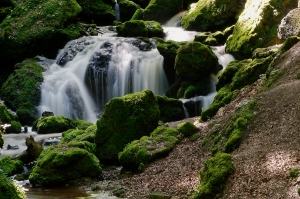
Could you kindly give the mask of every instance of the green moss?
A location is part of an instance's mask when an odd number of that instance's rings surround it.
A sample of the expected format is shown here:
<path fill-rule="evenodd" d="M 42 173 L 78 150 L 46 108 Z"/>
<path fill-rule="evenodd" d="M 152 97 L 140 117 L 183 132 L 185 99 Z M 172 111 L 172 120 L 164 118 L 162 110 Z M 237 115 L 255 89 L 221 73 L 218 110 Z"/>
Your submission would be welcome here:
<path fill-rule="evenodd" d="M 185 118 L 185 116 L 182 103 L 180 100 L 166 97 L 164 96 L 155 96 L 156 99 L 159 107 L 160 115 L 160 120 L 164 122 L 168 122 L 180 120 Z"/>
<path fill-rule="evenodd" d="M 75 0 L 63 0 L 59 1 L 53 0 L 43 0 L 39 1 L 23 1 L 15 6 L 10 15 L 6 17 L 0 25 L 0 51 L 2 52 L 0 58 L 5 59 L 9 62 L 15 63 L 23 60 L 26 58 L 42 54 L 46 56 L 55 56 L 59 48 L 63 47 L 64 44 L 70 40 L 75 39 L 72 34 L 65 34 L 64 29 L 66 27 L 76 20 L 77 15 L 81 12 L 81 8 Z M 46 48 L 43 46 L 49 46 Z M 10 29 L 14 31 L 9 31 Z"/>
<path fill-rule="evenodd" d="M 181 77 L 184 82 L 184 80 L 193 81 L 197 81 L 202 78 L 207 78 L 211 74 L 216 72 L 221 69 L 218 64 L 218 60 L 214 53 L 212 52 L 211 48 L 198 42 L 190 42 L 182 46 L 178 49 L 177 54 L 175 61 L 175 69 L 177 74 Z"/>
<path fill-rule="evenodd" d="M 159 22 L 163 24 L 164 23 L 173 16 L 178 13 L 178 11 L 182 10 L 182 0 L 151 0 L 148 5 L 144 10 L 144 20 L 154 20 Z"/>
<path fill-rule="evenodd" d="M 99 177 L 102 172 L 98 159 L 91 153 L 86 150 L 75 147 L 75 148 L 68 147 L 64 144 L 60 144 L 55 146 L 51 146 L 43 151 L 38 159 L 35 167 L 29 177 L 30 183 L 34 185 L 39 184 L 45 186 L 58 186 L 62 184 L 66 183 L 70 180 L 77 179 L 81 177 Z"/>
<path fill-rule="evenodd" d="M 226 153 L 234 151 L 237 147 L 238 148 L 241 142 L 241 140 L 243 136 L 243 132 L 241 130 L 238 129 L 234 130 L 231 134 L 231 135 L 225 145 L 225 149 L 224 152 L 226 152 Z"/>
<path fill-rule="evenodd" d="M 130 169 L 136 170 L 142 164 L 146 164 L 151 162 L 159 158 L 167 155 L 175 146 L 179 141 L 177 137 L 179 133 L 176 129 L 164 126 L 160 126 L 151 133 L 149 137 L 147 136 L 142 137 L 140 140 L 136 140 L 127 145 L 122 152 L 119 153 L 118 156 L 120 162 L 123 167 Z"/>
<path fill-rule="evenodd" d="M 196 199 L 205 198 L 213 198 L 224 189 L 225 185 L 226 182 L 228 178 L 234 171 L 234 166 L 232 163 L 231 155 L 230 154 L 222 153 L 217 153 L 216 155 L 206 160 L 203 167 L 200 172 L 200 183 L 197 193 L 192 198 Z"/>
<path fill-rule="evenodd" d="M 22 124 L 31 124 L 36 118 L 36 112 L 35 107 L 39 105 L 40 99 L 40 85 L 43 80 L 42 72 L 45 70 L 36 62 L 38 61 L 31 59 L 27 59 L 22 62 L 15 65 L 16 70 L 13 72 L 3 84 L 0 91 L 1 99 L 5 101 L 7 105 L 16 111 Z"/>
<path fill-rule="evenodd" d="M 295 0 L 282 2 L 282 0 L 271 0 L 267 2 L 259 2 L 252 0 L 248 1 L 243 12 L 240 16 L 234 28 L 233 34 L 227 39 L 226 44 L 226 51 L 234 55 L 240 55 L 244 57 L 251 57 L 253 51 L 257 48 L 261 48 L 271 46 L 281 42 L 277 39 L 277 30 L 282 18 L 292 9 L 297 7 L 298 2 Z M 253 13 L 250 18 L 249 13 Z"/>
<path fill-rule="evenodd" d="M 76 127 L 80 130 L 85 130 L 89 127 L 93 125 L 93 123 L 82 120 L 77 119 L 76 122 Z"/>
<path fill-rule="evenodd" d="M 253 61 L 243 67 L 239 68 L 238 72 L 236 73 L 232 79 L 231 88 L 234 89 L 240 89 L 255 82 L 257 80 L 258 80 L 261 74 L 265 74 L 272 60 L 271 56 L 266 58 L 258 59 L 251 60 Z"/>
<path fill-rule="evenodd" d="M 197 88 L 193 85 L 189 85 L 191 86 L 188 86 L 184 93 L 184 98 L 187 99 L 194 97 L 197 95 Z"/>
<path fill-rule="evenodd" d="M 183 16 L 181 20 L 181 24 L 184 29 L 191 30 L 201 31 L 214 30 L 219 30 L 227 27 L 233 24 L 237 21 L 236 15 L 243 10 L 243 5 L 234 0 L 208 0 L 206 1 L 199 1 L 191 6 L 190 10 Z"/>
<path fill-rule="evenodd" d="M 0 124 L 10 124 L 11 126 L 6 129 L 5 132 L 8 133 L 20 133 L 21 131 L 21 125 L 18 121 L 18 117 L 10 112 L 6 107 L 5 105 L 1 104 L 0 105 Z"/>
<path fill-rule="evenodd" d="M 69 142 L 75 138 L 79 135 L 83 134 L 84 132 L 84 130 L 80 130 L 70 129 L 62 133 L 63 138 L 61 140 L 59 143 L 61 144 Z"/>
<path fill-rule="evenodd" d="M 188 136 L 190 136 L 194 134 L 200 130 L 192 123 L 190 122 L 185 122 L 183 123 L 178 124 L 177 128 L 179 132 L 183 134 L 183 135 L 187 137 Z"/>
<path fill-rule="evenodd" d="M 8 156 L 3 156 L 0 160 L 0 170 L 8 176 L 11 176 L 18 173 L 22 172 L 23 168 L 23 162 L 19 160 L 10 160 L 12 159 Z"/>
<path fill-rule="evenodd" d="M 127 21 L 122 24 L 117 26 L 117 31 L 119 36 L 130 37 L 162 37 L 163 35 L 163 29 L 161 25 L 157 22 L 153 21 L 131 20 L 132 21 Z"/>
<path fill-rule="evenodd" d="M 290 170 L 289 175 L 290 178 L 294 178 L 298 177 L 299 173 L 300 173 L 300 169 L 296 167 L 292 167 Z"/>
<path fill-rule="evenodd" d="M 95 23 L 99 25 L 111 25 L 113 21 L 115 18 L 115 14 L 113 9 L 111 5 L 106 4 L 101 0 L 77 0 L 78 4 L 81 6 L 82 10 L 79 15 L 80 19 L 85 22 L 90 23 Z"/>
<path fill-rule="evenodd" d="M 42 117 L 37 120 L 33 123 L 32 130 L 35 131 L 36 131 L 41 134 L 54 133 L 61 132 L 65 131 L 69 129 L 75 129 L 76 127 L 76 122 L 70 118 L 69 118 L 62 116 L 51 116 L 47 117 Z"/>
<path fill-rule="evenodd" d="M 130 20 L 130 18 L 131 20 L 136 11 L 140 9 L 140 6 L 132 1 L 128 0 L 119 0 L 118 3 L 119 4 L 120 16 L 121 21 L 125 22 Z"/>
<path fill-rule="evenodd" d="M 294 36 L 290 36 L 292 37 L 287 38 L 282 45 L 278 50 L 277 52 L 277 56 L 281 55 L 282 54 L 287 51 L 300 41 L 300 37 Z"/>
<path fill-rule="evenodd" d="M 144 91 L 126 95 L 122 97 L 118 97 L 114 98 L 107 103 L 103 114 L 100 120 L 97 121 L 97 130 L 95 138 L 95 142 L 97 145 L 97 156 L 100 160 L 107 161 L 117 161 L 119 151 L 122 151 L 126 144 L 127 144 L 134 140 L 139 139 L 143 136 L 147 136 L 157 127 L 159 119 L 159 108 L 156 100 L 152 91 L 148 90 L 144 90 Z"/>
<path fill-rule="evenodd" d="M 25 193 L 24 192 L 14 181 L 10 179 L 2 173 L 0 171 L 0 185 L 1 195 L 1 199 L 26 199 Z"/>
<path fill-rule="evenodd" d="M 143 18 L 143 9 L 137 9 L 131 19 L 132 20 L 142 20 Z"/>

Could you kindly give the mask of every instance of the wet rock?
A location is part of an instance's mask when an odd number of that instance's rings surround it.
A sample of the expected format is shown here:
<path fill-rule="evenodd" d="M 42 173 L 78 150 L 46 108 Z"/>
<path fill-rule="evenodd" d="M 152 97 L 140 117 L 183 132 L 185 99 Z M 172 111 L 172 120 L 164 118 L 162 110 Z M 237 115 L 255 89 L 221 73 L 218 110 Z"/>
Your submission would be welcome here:
<path fill-rule="evenodd" d="M 15 150 L 19 149 L 19 146 L 17 145 L 13 145 L 15 146 L 8 144 L 7 149 L 8 150 Z"/>
<path fill-rule="evenodd" d="M 42 113 L 42 117 L 45 117 L 54 116 L 54 113 L 49 111 L 45 111 Z"/>
<path fill-rule="evenodd" d="M 26 138 L 26 142 L 27 149 L 20 154 L 16 159 L 20 160 L 25 164 L 27 164 L 36 160 L 39 156 L 43 150 L 43 148 L 41 144 L 36 142 L 32 136 Z"/>

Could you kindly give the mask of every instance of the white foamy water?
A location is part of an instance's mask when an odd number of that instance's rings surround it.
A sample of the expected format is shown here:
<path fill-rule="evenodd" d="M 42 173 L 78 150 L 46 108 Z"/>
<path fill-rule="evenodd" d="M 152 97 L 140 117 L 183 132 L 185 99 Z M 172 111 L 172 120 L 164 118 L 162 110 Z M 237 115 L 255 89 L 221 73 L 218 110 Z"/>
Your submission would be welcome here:
<path fill-rule="evenodd" d="M 159 53 L 157 49 L 153 49 L 150 51 L 142 51 L 128 42 L 124 42 L 125 38 L 115 37 L 106 37 L 105 36 L 87 37 L 81 38 L 87 45 L 83 47 L 82 51 L 78 52 L 72 60 L 66 63 L 63 67 L 58 65 L 61 54 L 58 57 L 56 61 L 48 62 L 47 70 L 44 74 L 44 81 L 41 86 L 42 95 L 41 96 L 41 102 L 39 107 L 40 113 L 47 111 L 52 111 L 56 115 L 61 115 L 76 119 L 83 119 L 94 123 L 97 119 L 95 110 L 99 109 L 103 111 L 105 104 L 114 97 L 122 96 L 131 93 L 141 91 L 145 89 L 150 89 L 156 94 L 163 95 L 168 88 L 168 83 L 163 68 L 163 58 Z M 103 52 L 104 47 L 108 42 L 111 47 L 111 55 L 107 69 L 103 68 L 91 70 L 89 79 L 87 81 L 87 75 L 88 65 L 95 59 L 100 56 L 106 56 L 108 51 Z M 68 51 L 68 44 L 63 51 L 62 52 Z M 102 50 L 102 54 L 99 54 L 100 50 Z"/>

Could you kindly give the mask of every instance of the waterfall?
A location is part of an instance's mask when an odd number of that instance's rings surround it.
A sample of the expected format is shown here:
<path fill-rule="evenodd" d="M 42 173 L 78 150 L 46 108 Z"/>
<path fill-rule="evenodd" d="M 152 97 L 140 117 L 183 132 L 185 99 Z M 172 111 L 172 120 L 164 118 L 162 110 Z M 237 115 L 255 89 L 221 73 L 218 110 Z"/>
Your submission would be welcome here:
<path fill-rule="evenodd" d="M 82 119 L 93 122 L 97 120 L 97 115 L 103 111 L 106 103 L 112 98 L 147 89 L 151 90 L 156 94 L 163 95 L 168 88 L 168 85 L 163 68 L 163 58 L 156 48 L 147 51 L 143 51 L 143 42 L 137 39 L 132 38 L 128 38 L 97 36 L 95 37 L 84 37 L 80 39 L 69 42 L 59 54 L 56 60 L 48 61 L 43 60 L 42 64 L 48 68 L 44 74 L 44 80 L 41 86 L 41 102 L 39 107 L 40 113 L 47 111 L 52 111 L 56 115 L 62 115 L 76 119 Z"/>
<path fill-rule="evenodd" d="M 117 1 L 118 0 L 115 0 L 115 8 L 114 9 L 116 17 L 116 20 L 120 21 L 120 12 L 119 5 Z"/>

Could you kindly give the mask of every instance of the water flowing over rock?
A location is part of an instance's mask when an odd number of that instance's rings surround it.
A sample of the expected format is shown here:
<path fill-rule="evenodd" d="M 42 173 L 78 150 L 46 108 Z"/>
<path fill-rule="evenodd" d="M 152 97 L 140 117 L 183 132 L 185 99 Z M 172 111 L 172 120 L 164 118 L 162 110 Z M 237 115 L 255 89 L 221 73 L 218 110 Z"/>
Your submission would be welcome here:
<path fill-rule="evenodd" d="M 123 96 L 129 93 L 137 92 L 146 89 L 150 89 L 156 94 L 163 95 L 169 86 L 163 69 L 163 58 L 155 47 L 154 42 L 131 38 L 113 37 L 108 37 L 104 35 L 95 37 L 85 37 L 68 43 L 64 49 L 59 53 L 56 62 L 47 65 L 48 70 L 44 74 L 44 81 L 41 87 L 42 92 L 41 103 L 39 107 L 40 112 L 51 111 L 56 115 L 62 115 L 76 119 L 82 119 L 93 122 L 97 120 L 97 114 L 100 114 L 104 109 L 105 104 L 114 97 Z"/>

